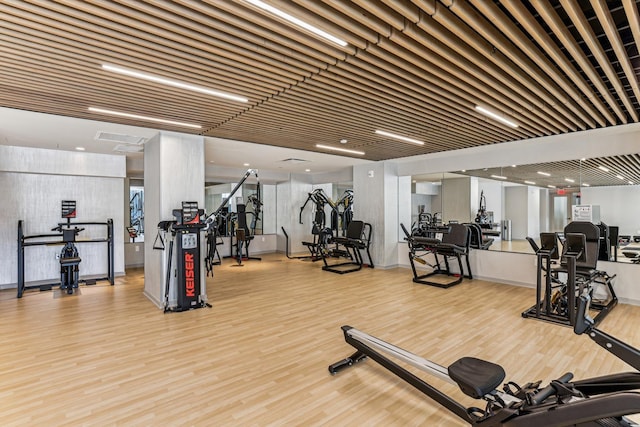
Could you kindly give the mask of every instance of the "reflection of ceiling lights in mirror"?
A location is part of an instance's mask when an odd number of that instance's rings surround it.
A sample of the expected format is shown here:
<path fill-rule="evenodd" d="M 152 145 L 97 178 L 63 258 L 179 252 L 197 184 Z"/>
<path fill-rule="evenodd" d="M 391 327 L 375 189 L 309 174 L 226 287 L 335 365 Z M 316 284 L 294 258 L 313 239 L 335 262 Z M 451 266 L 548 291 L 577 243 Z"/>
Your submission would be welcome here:
<path fill-rule="evenodd" d="M 244 103 L 249 102 L 247 98 L 214 90 L 162 77 L 153 75 L 138 71 L 110 65 L 105 64 L 101 65 L 104 70 L 121 74 L 170 86 L 214 96 L 230 100 Z"/>
<path fill-rule="evenodd" d="M 245 1 L 288 21 L 302 28 L 343 47 L 348 43 L 324 31 L 301 20 L 278 9 L 259 0 L 245 0 Z"/>
<path fill-rule="evenodd" d="M 632 181 L 628 181 L 628 184 L 632 185 L 635 183 Z"/>
<path fill-rule="evenodd" d="M 345 149 L 342 148 L 329 146 L 321 144 L 316 144 L 316 147 L 322 149 L 341 152 L 359 155 L 364 155 L 365 153 L 361 151 Z"/>
<path fill-rule="evenodd" d="M 524 181 L 525 184 L 532 185 L 536 185 L 536 183 L 535 182 L 526 180 L 527 181 Z"/>
<path fill-rule="evenodd" d="M 480 106 L 475 106 L 475 110 L 502 123 L 514 128 L 516 128 L 519 126 L 517 124 L 511 121 L 500 115 Z"/>
<path fill-rule="evenodd" d="M 547 176 L 547 177 L 551 176 L 551 174 L 546 172 L 538 171 L 537 173 L 540 175 Z"/>
<path fill-rule="evenodd" d="M 407 142 L 419 145 L 424 145 L 424 142 L 419 140 L 399 135 L 384 131 L 378 130 L 376 130 L 375 133 L 380 135 L 385 136 Z"/>
<path fill-rule="evenodd" d="M 620 175 L 616 175 L 616 179 L 617 178 L 621 180 L 624 180 L 624 177 Z"/>
<path fill-rule="evenodd" d="M 582 183 L 581 185 L 585 187 L 590 187 L 590 184 L 586 183 Z"/>
<path fill-rule="evenodd" d="M 552 188 L 556 188 L 556 186 L 554 185 L 547 185 L 547 187 Z"/>
<path fill-rule="evenodd" d="M 506 176 L 496 175 L 491 175 L 491 177 L 497 179 L 506 180 L 507 178 Z"/>
<path fill-rule="evenodd" d="M 199 125 L 175 121 L 152 117 L 139 115 L 116 111 L 97 108 L 93 107 L 89 107 L 88 110 L 92 112 L 100 113 L 104 114 L 130 118 L 161 123 L 174 125 L 177 126 L 188 127 L 192 128 L 201 129 L 201 126 Z"/>
<path fill-rule="evenodd" d="M 572 183 L 576 182 L 575 181 L 574 179 L 568 178 L 563 179 L 567 182 Z"/>

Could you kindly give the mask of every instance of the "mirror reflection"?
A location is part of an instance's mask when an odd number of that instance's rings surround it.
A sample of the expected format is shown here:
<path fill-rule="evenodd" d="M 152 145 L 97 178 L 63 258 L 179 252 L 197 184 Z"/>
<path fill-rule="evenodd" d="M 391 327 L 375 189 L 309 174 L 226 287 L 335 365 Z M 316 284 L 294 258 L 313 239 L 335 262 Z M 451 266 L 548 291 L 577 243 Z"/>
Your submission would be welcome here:
<path fill-rule="evenodd" d="M 539 238 L 540 232 L 551 231 L 561 233 L 566 225 L 573 220 L 585 220 L 602 225 L 603 235 L 607 234 L 610 244 L 601 245 L 601 259 L 614 261 L 640 263 L 640 221 L 633 209 L 640 201 L 640 161 L 639 155 L 618 156 L 524 165 L 508 165 L 502 167 L 460 171 L 453 173 L 442 174 L 441 189 L 439 197 L 442 202 L 442 218 L 444 222 L 478 223 L 483 229 L 483 234 L 495 239 L 489 250 L 534 253 L 526 237 Z M 413 185 L 418 189 L 427 175 L 411 177 L 416 181 Z M 416 217 L 416 206 L 412 202 L 412 217 Z"/>

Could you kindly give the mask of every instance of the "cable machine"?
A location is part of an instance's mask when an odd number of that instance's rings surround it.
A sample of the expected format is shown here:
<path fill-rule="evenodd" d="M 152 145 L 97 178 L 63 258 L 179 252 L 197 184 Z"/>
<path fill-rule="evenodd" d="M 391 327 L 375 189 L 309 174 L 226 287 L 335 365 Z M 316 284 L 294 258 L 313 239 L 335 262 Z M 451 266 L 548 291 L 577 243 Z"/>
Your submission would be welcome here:
<path fill-rule="evenodd" d="M 157 235 L 153 245 L 154 249 L 165 250 L 165 240 L 162 236 L 171 232 L 171 238 L 169 242 L 164 293 L 164 311 L 182 311 L 211 306 L 204 300 L 202 289 L 207 286 L 201 282 L 200 268 L 201 262 L 201 244 L 200 231 L 207 231 L 206 243 L 207 247 L 207 253 L 204 259 L 207 273 L 212 273 L 213 269 L 217 233 L 218 229 L 217 220 L 226 205 L 250 175 L 254 174 L 258 179 L 257 170 L 249 169 L 240 181 L 216 210 L 207 216 L 203 210 L 198 208 L 197 202 L 182 201 L 182 209 L 173 210 L 174 220 L 159 222 Z M 172 277 L 175 277 L 176 305 L 170 305 L 169 298 Z M 175 249 L 176 267 L 173 267 L 174 247 Z"/>

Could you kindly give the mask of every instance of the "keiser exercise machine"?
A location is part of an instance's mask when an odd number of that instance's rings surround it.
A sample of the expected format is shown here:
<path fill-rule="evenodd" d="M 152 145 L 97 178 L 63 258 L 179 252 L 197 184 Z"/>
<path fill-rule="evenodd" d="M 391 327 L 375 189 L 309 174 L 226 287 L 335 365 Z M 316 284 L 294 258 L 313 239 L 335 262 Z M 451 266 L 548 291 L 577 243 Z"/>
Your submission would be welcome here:
<path fill-rule="evenodd" d="M 173 209 L 174 221 L 161 221 L 158 226 L 159 232 L 154 243 L 154 249 L 164 249 L 164 241 L 161 236 L 160 232 L 170 232 L 172 237 L 169 243 L 164 294 L 164 312 L 177 312 L 210 306 L 202 297 L 200 267 L 200 233 L 207 225 L 204 221 L 204 210 L 198 208 L 197 202 L 182 201 L 182 209 Z M 172 307 L 169 303 L 171 277 L 175 277 L 176 297 L 176 305 Z M 174 241 L 176 249 L 176 270 L 174 275 L 172 267 L 174 247 Z M 161 246 L 156 246 L 160 236 Z"/>
<path fill-rule="evenodd" d="M 345 342 L 357 349 L 353 355 L 329 366 L 329 373 L 334 374 L 369 357 L 471 425 L 488 427 L 503 426 L 513 427 L 610 426 L 638 426 L 624 416 L 640 413 L 640 393 L 631 391 L 640 389 L 640 372 L 633 372 L 608 375 L 571 382 L 573 374 L 568 372 L 545 387 L 540 387 L 541 382 L 529 383 L 521 387 L 511 382 L 504 384 L 502 390 L 497 389 L 507 376 L 502 367 L 494 363 L 471 357 L 463 357 L 447 367 L 442 366 L 349 326 L 342 326 Z M 590 298 L 587 293 L 579 298 L 577 317 L 574 332 L 579 335 L 585 333 L 600 346 L 628 364 L 636 370 L 640 370 L 640 351 L 617 339 L 595 328 L 593 320 L 588 316 Z M 486 401 L 485 409 L 466 407 L 398 364 L 388 356 L 408 364 L 433 376 L 459 386 L 462 392 L 468 396 Z"/>
<path fill-rule="evenodd" d="M 76 201 L 63 200 L 61 204 L 62 218 L 68 221 L 59 224 L 51 230 L 59 233 L 51 234 L 24 235 L 24 224 L 22 220 L 18 220 L 17 239 L 17 278 L 17 298 L 21 298 L 25 290 L 32 289 L 38 289 L 42 291 L 51 290 L 53 286 L 58 286 L 72 295 L 74 289 L 78 288 L 79 283 L 84 283 L 88 285 L 93 285 L 99 280 L 108 280 L 110 285 L 114 285 L 114 247 L 113 220 L 109 219 L 105 222 L 71 222 L 71 219 L 76 218 Z M 64 245 L 59 257 L 60 269 L 60 282 L 46 283 L 31 285 L 25 284 L 25 248 L 36 246 L 56 246 Z M 79 265 L 81 261 L 76 245 L 82 243 L 102 243 L 107 243 L 107 276 L 82 280 L 79 277 Z M 106 234 L 105 238 L 99 238 L 76 240 L 77 234 L 86 229 L 77 226 L 106 226 Z M 62 240 L 49 240 L 52 238 L 62 238 Z"/>

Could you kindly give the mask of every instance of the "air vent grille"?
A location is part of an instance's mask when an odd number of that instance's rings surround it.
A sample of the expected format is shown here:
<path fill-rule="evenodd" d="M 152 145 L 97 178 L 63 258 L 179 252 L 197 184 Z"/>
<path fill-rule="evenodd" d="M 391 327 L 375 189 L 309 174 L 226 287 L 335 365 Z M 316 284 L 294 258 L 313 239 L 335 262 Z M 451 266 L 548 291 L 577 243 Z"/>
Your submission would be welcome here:
<path fill-rule="evenodd" d="M 122 134 L 100 131 L 98 131 L 94 139 L 100 141 L 104 141 L 122 143 L 126 144 L 141 145 L 147 142 L 148 138 L 132 135 Z"/>
<path fill-rule="evenodd" d="M 141 145 L 134 145 L 120 144 L 115 147 L 113 151 L 124 153 L 131 153 L 142 152 L 143 150 L 143 146 Z"/>

